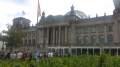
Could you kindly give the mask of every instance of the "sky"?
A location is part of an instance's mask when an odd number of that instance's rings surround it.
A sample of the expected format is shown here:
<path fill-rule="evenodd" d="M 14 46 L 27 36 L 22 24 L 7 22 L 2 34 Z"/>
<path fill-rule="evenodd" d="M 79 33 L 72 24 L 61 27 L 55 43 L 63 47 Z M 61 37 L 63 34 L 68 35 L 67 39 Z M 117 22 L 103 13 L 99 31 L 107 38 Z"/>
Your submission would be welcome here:
<path fill-rule="evenodd" d="M 105 12 L 108 15 L 112 15 L 113 13 L 114 7 L 113 0 L 39 0 L 40 3 L 41 13 L 44 11 L 46 16 L 51 15 L 62 15 L 66 14 L 69 10 L 70 12 L 70 8 L 73 4 L 75 8 L 75 10 L 78 10 L 83 12 L 88 16 L 95 17 L 97 13 L 98 16 L 103 16 Z M 35 0 L 0 0 L 0 32 L 7 29 L 7 24 L 12 24 L 12 20 L 17 17 L 24 17 L 31 20 L 31 25 L 35 25 L 37 20 L 37 2 L 39 1 Z"/>

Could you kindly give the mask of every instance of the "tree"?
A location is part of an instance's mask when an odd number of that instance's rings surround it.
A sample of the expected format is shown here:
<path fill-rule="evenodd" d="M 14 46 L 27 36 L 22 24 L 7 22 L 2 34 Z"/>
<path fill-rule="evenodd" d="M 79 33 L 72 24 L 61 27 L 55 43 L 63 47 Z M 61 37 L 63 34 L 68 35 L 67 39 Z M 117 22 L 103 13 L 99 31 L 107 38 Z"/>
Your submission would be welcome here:
<path fill-rule="evenodd" d="M 6 39 L 7 43 L 6 46 L 11 48 L 15 47 L 13 48 L 18 47 L 22 44 L 22 39 L 24 35 L 24 33 L 22 29 L 20 28 L 16 28 L 13 26 L 8 25 L 7 29 L 8 27 L 8 31 L 6 31 L 2 32 L 6 34 Z"/>

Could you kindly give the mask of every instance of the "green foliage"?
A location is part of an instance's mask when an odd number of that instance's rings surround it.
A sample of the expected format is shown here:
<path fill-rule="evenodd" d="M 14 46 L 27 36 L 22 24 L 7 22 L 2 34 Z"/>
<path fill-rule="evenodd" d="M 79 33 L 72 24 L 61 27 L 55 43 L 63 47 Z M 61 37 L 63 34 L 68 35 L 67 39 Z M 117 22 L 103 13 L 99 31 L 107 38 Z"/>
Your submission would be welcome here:
<path fill-rule="evenodd" d="M 35 60 L 29 61 L 15 60 L 1 60 L 0 63 L 0 67 L 120 67 L 120 57 L 118 56 L 112 56 L 104 54 L 100 56 L 83 55 L 79 56 L 64 57 L 59 57 L 49 58 L 45 59 L 47 58 L 42 58 L 41 57 L 40 62 L 36 62 Z"/>
<path fill-rule="evenodd" d="M 7 29 L 9 30 L 5 32 L 7 37 L 6 36 L 7 44 L 6 43 L 7 47 L 15 47 L 20 46 L 20 45 L 22 42 L 22 38 L 24 35 L 24 31 L 23 33 L 22 29 L 18 28 L 15 28 L 12 26 Z"/>

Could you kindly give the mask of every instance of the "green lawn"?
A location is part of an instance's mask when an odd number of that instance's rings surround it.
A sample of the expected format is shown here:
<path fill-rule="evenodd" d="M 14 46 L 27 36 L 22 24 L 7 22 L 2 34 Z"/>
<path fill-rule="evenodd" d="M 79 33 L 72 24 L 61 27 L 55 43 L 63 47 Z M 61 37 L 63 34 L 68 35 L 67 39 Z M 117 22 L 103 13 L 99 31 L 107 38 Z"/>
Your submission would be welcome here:
<path fill-rule="evenodd" d="M 0 67 L 120 67 L 120 57 L 118 56 L 112 56 L 108 55 L 96 56 L 84 55 L 82 55 L 80 56 L 63 57 L 57 57 L 44 59 L 40 59 L 40 62 L 35 62 L 35 60 L 29 61 L 25 60 L 27 61 L 17 60 L 0 60 Z"/>

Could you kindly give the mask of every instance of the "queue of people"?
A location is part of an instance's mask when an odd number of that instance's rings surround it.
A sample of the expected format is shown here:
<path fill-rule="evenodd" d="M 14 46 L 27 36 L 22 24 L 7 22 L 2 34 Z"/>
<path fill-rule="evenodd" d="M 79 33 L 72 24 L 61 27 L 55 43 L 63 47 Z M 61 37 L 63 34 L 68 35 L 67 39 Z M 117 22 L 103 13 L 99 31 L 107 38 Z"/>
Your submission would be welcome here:
<path fill-rule="evenodd" d="M 38 50 L 33 52 L 19 51 L 8 51 L 10 52 L 6 51 L 0 51 L 0 59 L 15 59 L 26 60 L 30 60 L 34 59 L 38 62 L 40 58 L 44 57 L 43 58 L 49 57 L 53 57 L 53 53 L 52 52 L 44 53 L 40 53 L 40 51 Z"/>

